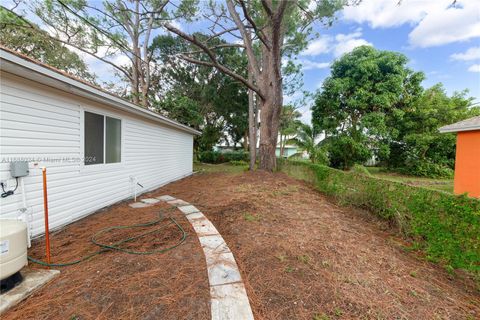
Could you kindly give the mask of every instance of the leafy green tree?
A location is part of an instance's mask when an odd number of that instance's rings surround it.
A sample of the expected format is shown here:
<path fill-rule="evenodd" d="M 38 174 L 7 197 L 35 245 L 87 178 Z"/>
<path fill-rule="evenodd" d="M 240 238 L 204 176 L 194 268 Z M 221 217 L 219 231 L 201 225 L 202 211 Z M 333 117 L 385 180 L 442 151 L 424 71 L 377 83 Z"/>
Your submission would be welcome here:
<path fill-rule="evenodd" d="M 113 67 L 119 77 L 130 85 L 125 92 L 127 97 L 137 104 L 148 106 L 151 89 L 151 75 L 154 71 L 155 66 L 151 62 L 152 55 L 148 48 L 155 31 L 160 28 L 167 21 L 181 17 L 187 19 L 193 16 L 196 0 L 183 0 L 173 5 L 170 0 L 114 0 L 96 1 L 74 0 L 32 0 L 27 6 L 55 36 L 51 36 L 57 41 L 73 47 Z M 120 56 L 127 59 L 118 59 Z"/>
<path fill-rule="evenodd" d="M 212 67 L 240 82 L 248 88 L 256 93 L 261 111 L 260 115 L 261 127 L 260 125 L 259 168 L 263 170 L 274 171 L 276 164 L 276 158 L 275 154 L 279 130 L 281 109 L 283 105 L 284 76 L 282 72 L 282 59 L 299 52 L 307 45 L 307 40 L 311 34 L 311 24 L 316 21 L 330 25 L 334 19 L 335 13 L 348 2 L 344 0 L 324 0 L 320 1 L 300 0 L 281 1 L 265 0 L 246 1 L 240 0 L 225 0 L 225 2 L 210 1 L 206 6 L 204 18 L 211 33 L 208 38 L 198 38 L 177 28 L 173 24 L 166 23 L 164 27 L 196 46 L 198 50 L 186 53 L 179 52 L 179 57 L 188 62 Z M 218 60 L 217 50 L 227 46 L 243 48 L 248 60 L 248 65 L 252 73 L 252 77 L 247 77 L 233 70 Z M 219 46 L 209 42 L 220 37 L 231 40 Z M 196 57 L 196 53 L 203 54 L 206 59 Z"/>
<path fill-rule="evenodd" d="M 378 50 L 369 46 L 361 46 L 346 54 L 334 62 L 331 69 L 331 75 L 325 80 L 321 89 L 317 94 L 312 109 L 312 123 L 317 131 L 323 131 L 328 137 L 329 152 L 333 166 L 347 168 L 351 167 L 355 163 L 362 163 L 374 154 L 383 157 L 388 156 L 389 150 L 389 138 L 395 134 L 387 124 L 389 116 L 409 106 L 422 90 L 420 84 L 424 77 L 423 73 L 413 71 L 407 67 L 408 59 L 402 54 L 394 52 Z"/>
<path fill-rule="evenodd" d="M 176 94 L 173 92 L 169 92 L 161 101 L 157 103 L 157 107 L 170 118 L 175 120 L 183 124 L 193 127 L 199 128 L 203 121 L 202 115 L 200 112 L 201 109 L 198 102 L 186 96 Z"/>
<path fill-rule="evenodd" d="M 390 154 L 383 159 L 389 167 L 401 170 L 409 174 L 428 176 L 445 176 L 453 171 L 444 169 L 454 168 L 456 136 L 454 133 L 441 133 L 437 130 L 442 126 L 466 119 L 480 114 L 480 108 L 471 106 L 473 99 L 467 96 L 468 91 L 455 92 L 452 96 L 448 96 L 442 84 L 438 84 L 424 91 L 419 98 L 407 108 L 394 114 L 389 120 L 387 125 L 395 128 L 396 135 L 390 144 Z"/>
<path fill-rule="evenodd" d="M 0 43 L 4 46 L 12 50 L 28 56 L 75 76 L 95 84 L 95 76 L 89 72 L 87 67 L 82 59 L 76 54 L 54 39 L 45 31 L 41 30 L 38 26 L 4 7 L 0 5 Z"/>
<path fill-rule="evenodd" d="M 175 56 L 171 52 L 196 50 L 191 44 L 179 37 L 168 35 L 161 35 L 154 38 L 150 49 L 153 53 L 153 61 L 159 65 L 158 71 L 152 75 L 152 92 L 156 93 L 156 97 L 151 97 L 153 106 L 163 114 L 202 131 L 202 135 L 196 139 L 195 147 L 200 151 L 208 151 L 224 137 L 227 143 L 231 140 L 235 145 L 246 136 L 248 125 L 248 110 L 247 91 L 245 87 L 233 79 L 215 69 L 204 66 L 187 63 Z M 221 49 L 217 52 L 219 61 L 240 73 L 246 73 L 246 58 L 242 56 L 238 48 L 230 47 Z M 197 33 L 196 37 L 201 38 L 207 36 Z M 221 45 L 222 41 L 216 40 L 218 45 Z"/>

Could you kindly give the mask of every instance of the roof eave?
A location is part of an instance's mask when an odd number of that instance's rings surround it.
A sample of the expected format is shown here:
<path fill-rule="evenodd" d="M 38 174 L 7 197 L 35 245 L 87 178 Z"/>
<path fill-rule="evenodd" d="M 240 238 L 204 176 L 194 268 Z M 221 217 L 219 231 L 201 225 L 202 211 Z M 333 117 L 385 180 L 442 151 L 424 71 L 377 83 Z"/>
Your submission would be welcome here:
<path fill-rule="evenodd" d="M 480 126 L 473 126 L 469 127 L 466 127 L 458 128 L 452 127 L 454 128 L 444 127 L 439 128 L 439 132 L 442 133 L 453 133 L 458 132 L 473 131 L 480 130 Z"/>

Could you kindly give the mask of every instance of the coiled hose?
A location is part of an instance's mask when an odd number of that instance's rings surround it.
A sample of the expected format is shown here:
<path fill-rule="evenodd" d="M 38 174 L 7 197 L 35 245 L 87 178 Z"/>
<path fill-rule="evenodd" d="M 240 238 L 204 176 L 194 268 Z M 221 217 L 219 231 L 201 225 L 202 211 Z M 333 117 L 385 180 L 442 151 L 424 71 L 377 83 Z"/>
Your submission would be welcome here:
<path fill-rule="evenodd" d="M 148 255 L 166 252 L 175 248 L 182 244 L 186 240 L 187 234 L 183 228 L 179 225 L 175 219 L 170 217 L 170 223 L 167 224 L 153 230 L 142 233 L 142 234 L 124 239 L 112 244 L 106 244 L 99 241 L 96 239 L 101 235 L 107 233 L 113 230 L 138 228 L 154 226 L 160 224 L 164 219 L 163 210 L 159 210 L 159 218 L 149 222 L 131 225 L 107 227 L 95 233 L 91 238 L 91 242 L 100 247 L 101 249 L 86 255 L 77 260 L 64 263 L 47 263 L 29 256 L 27 260 L 37 264 L 50 267 L 64 267 L 74 265 L 80 263 L 104 252 L 111 251 L 120 251 L 128 254 L 141 255 Z M 165 248 L 149 251 L 138 251 L 122 248 L 121 245 L 160 231 L 171 224 L 174 224 L 181 234 L 181 239 L 175 245 Z M 172 210 L 176 207 L 172 207 L 167 210 Z"/>

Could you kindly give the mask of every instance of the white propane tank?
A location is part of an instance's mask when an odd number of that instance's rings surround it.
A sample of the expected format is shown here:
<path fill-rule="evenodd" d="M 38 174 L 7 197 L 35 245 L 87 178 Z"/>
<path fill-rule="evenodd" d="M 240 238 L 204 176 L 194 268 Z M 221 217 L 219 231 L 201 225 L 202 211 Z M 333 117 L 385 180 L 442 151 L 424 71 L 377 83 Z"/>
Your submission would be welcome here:
<path fill-rule="evenodd" d="M 23 268 L 27 263 L 27 224 L 21 221 L 8 219 L 0 219 L 0 281 L 14 274 Z"/>

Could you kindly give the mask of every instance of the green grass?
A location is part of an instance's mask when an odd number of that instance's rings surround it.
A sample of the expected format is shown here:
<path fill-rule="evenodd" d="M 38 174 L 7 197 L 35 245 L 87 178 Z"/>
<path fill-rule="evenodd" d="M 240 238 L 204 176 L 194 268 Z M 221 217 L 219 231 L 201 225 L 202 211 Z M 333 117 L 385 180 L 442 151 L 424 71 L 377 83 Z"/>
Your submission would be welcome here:
<path fill-rule="evenodd" d="M 253 214 L 249 213 L 245 213 L 244 215 L 244 219 L 249 222 L 256 222 L 261 220 L 261 217 L 258 215 Z"/>
<path fill-rule="evenodd" d="M 419 186 L 424 187 L 430 189 L 453 193 L 453 179 L 437 179 L 420 177 L 404 175 L 394 172 L 389 171 L 385 168 L 381 167 L 367 167 L 368 171 L 375 177 L 391 181 L 400 182 L 410 185 L 415 186 Z"/>

